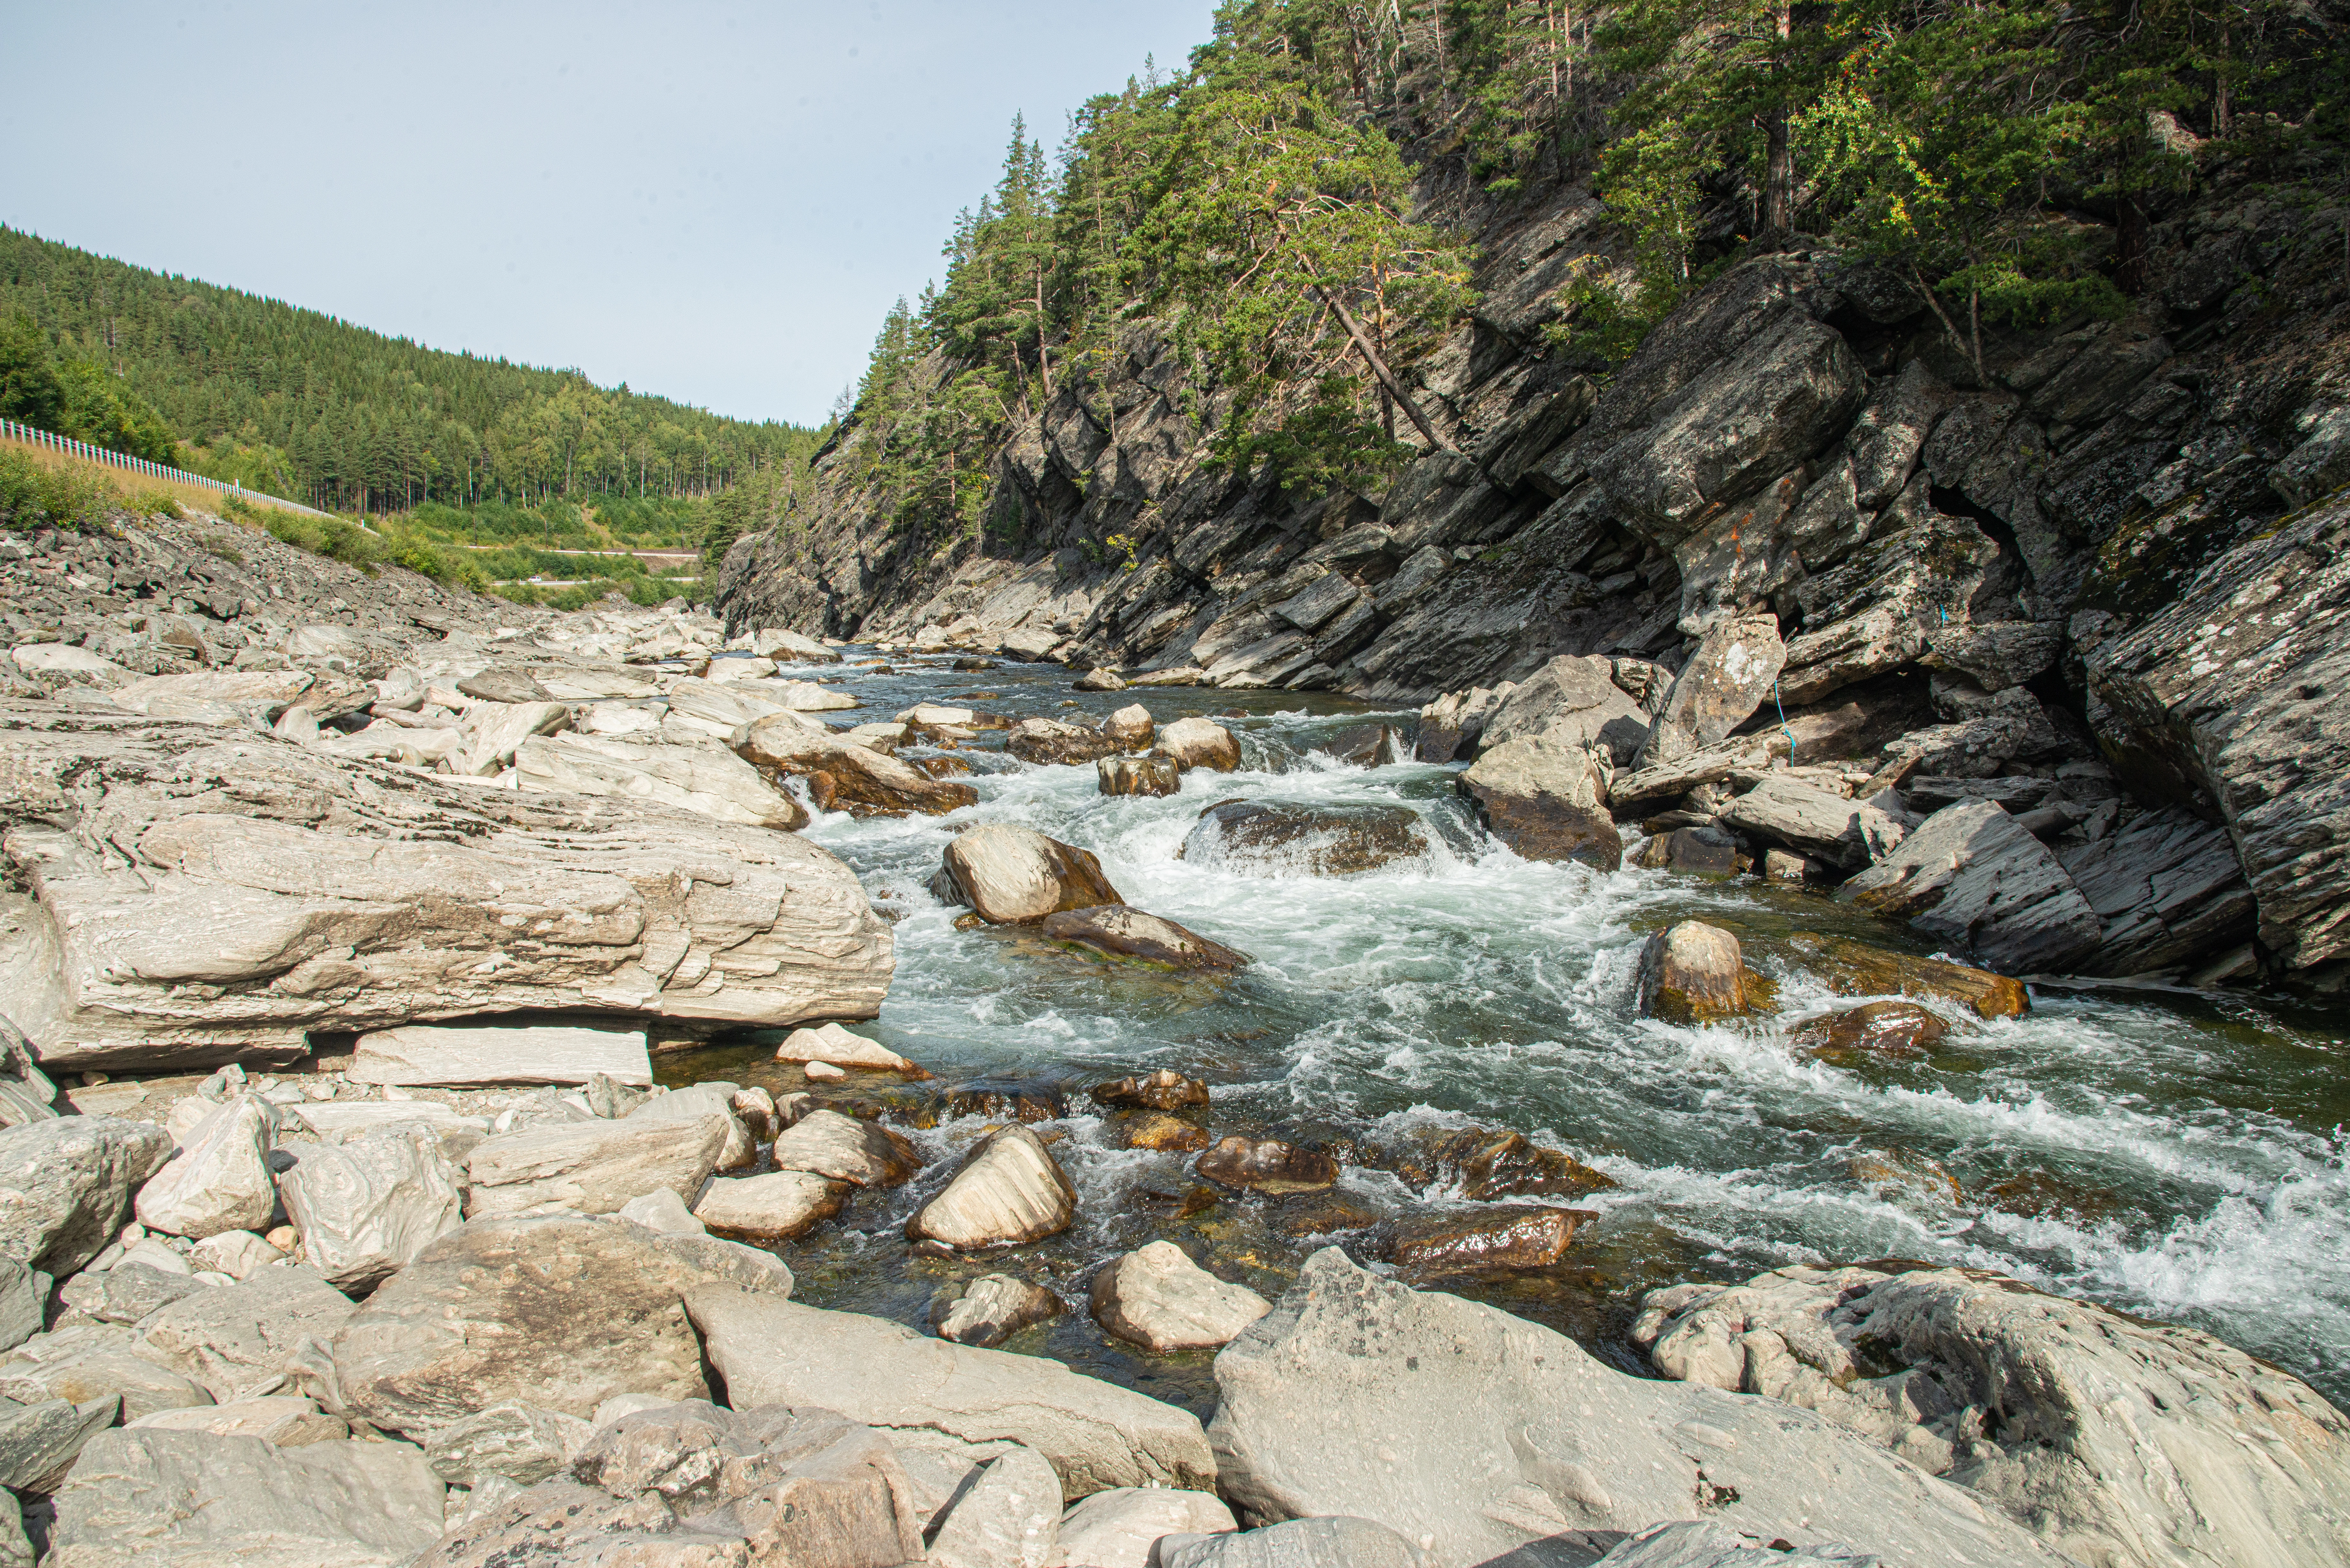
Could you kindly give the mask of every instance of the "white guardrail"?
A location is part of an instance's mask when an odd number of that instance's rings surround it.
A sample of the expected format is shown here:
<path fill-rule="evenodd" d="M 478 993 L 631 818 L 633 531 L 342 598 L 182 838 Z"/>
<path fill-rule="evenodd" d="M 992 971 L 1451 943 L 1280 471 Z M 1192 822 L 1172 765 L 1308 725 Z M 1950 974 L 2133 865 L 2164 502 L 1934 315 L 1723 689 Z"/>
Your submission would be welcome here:
<path fill-rule="evenodd" d="M 246 498 L 315 517 L 326 518 L 333 515 L 264 492 L 245 492 L 241 485 L 162 465 L 67 438 L 11 420 L 0 419 L 0 435 L 46 449 L 60 452 L 151 477 L 171 480 L 212 488 L 227 495 Z"/>

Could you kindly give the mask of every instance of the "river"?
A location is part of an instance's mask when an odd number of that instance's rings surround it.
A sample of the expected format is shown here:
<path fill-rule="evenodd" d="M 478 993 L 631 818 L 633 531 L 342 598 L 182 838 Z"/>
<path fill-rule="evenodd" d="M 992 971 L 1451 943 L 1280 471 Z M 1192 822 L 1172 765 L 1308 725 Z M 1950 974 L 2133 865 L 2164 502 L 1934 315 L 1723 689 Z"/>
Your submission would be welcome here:
<path fill-rule="evenodd" d="M 926 1085 L 861 1073 L 818 1097 L 886 1112 L 934 1164 L 895 1192 L 860 1192 L 840 1218 L 780 1251 L 800 1277 L 799 1300 L 921 1324 L 933 1293 L 951 1281 L 1004 1271 L 1055 1287 L 1071 1313 L 1010 1343 L 1205 1413 L 1214 1401 L 1208 1354 L 1153 1357 L 1105 1336 L 1084 1313 L 1087 1280 L 1104 1260 L 1162 1236 L 1272 1298 L 1316 1245 L 1362 1247 L 1377 1217 L 1465 1201 L 1349 1165 L 1333 1203 L 1241 1198 L 1199 1185 L 1184 1155 L 1133 1149 L 1078 1091 L 1096 1082 L 1167 1065 L 1211 1085 L 1213 1135 L 1281 1127 L 1395 1140 L 1423 1126 L 1510 1127 L 1575 1157 L 1617 1183 L 1574 1204 L 1600 1212 L 1559 1267 L 1441 1284 L 1554 1326 L 1628 1371 L 1641 1365 L 1623 1337 L 1644 1290 L 1682 1280 L 1739 1280 L 1773 1266 L 1901 1258 L 1998 1270 L 2048 1290 L 2204 1329 L 2294 1372 L 2350 1407 L 2350 1171 L 2345 1160 L 2346 1015 L 2265 998 L 2037 988 L 2028 1017 L 1989 1023 L 1945 1009 L 1956 1028 L 1921 1061 L 1844 1069 L 1791 1048 L 1786 1023 L 1833 1003 L 1783 948 L 1791 932 L 1834 931 L 1918 953 L 1931 948 L 1818 894 L 1641 870 L 1528 863 L 1481 836 L 1452 790 L 1457 765 L 1348 766 L 1315 747 L 1380 715 L 1344 698 L 1184 689 L 1077 694 L 1065 668 L 1003 662 L 977 674 L 901 655 L 883 669 L 786 668 L 782 674 L 837 680 L 865 706 L 835 717 L 866 722 L 930 700 L 1010 715 L 1095 716 L 1139 701 L 1161 722 L 1205 711 L 1233 729 L 1246 762 L 1236 774 L 1192 770 L 1170 798 L 1102 797 L 1092 768 L 1022 764 L 991 734 L 962 748 L 980 804 L 944 818 L 819 815 L 804 835 L 849 863 L 896 930 L 897 976 L 878 1021 L 856 1027 L 938 1075 Z M 924 888 L 955 830 L 977 822 L 1014 822 L 1094 851 L 1126 900 L 1253 957 L 1229 981 L 1180 980 L 1087 961 L 1005 929 L 966 929 Z M 968 1259 L 912 1256 L 900 1228 L 987 1121 L 936 1114 L 937 1091 L 974 1079 L 1045 1080 L 1067 1091 L 1071 1114 L 1040 1127 L 1081 1197 L 1075 1228 L 1041 1244 Z M 1177 855 L 1202 808 L 1235 795 L 1307 804 L 1403 805 L 1427 820 L 1429 855 L 1347 877 L 1268 874 Z M 1646 932 L 1691 915 L 1733 929 L 1780 993 L 1773 1017 L 1733 1027 L 1679 1028 L 1634 1016 L 1633 964 Z M 810 1087 L 765 1034 L 660 1058 L 663 1083 L 728 1079 L 785 1090 Z"/>

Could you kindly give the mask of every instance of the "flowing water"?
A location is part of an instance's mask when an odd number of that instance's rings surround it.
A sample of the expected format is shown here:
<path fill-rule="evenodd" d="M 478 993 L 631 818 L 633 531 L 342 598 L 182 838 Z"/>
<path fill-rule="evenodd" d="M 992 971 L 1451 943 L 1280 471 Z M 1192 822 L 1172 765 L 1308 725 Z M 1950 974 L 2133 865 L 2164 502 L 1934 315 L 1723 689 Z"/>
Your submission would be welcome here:
<path fill-rule="evenodd" d="M 1083 1087 L 1163 1065 L 1209 1082 L 1212 1134 L 1288 1128 L 1393 1141 L 1425 1127 L 1509 1127 L 1598 1168 L 1617 1184 L 1575 1203 L 1600 1213 L 1556 1268 L 1444 1281 L 1441 1285 L 1557 1327 L 1629 1371 L 1640 1366 L 1623 1338 L 1643 1290 L 1685 1279 L 1738 1280 L 1775 1265 L 1905 1258 L 1996 1269 L 2053 1291 L 2209 1330 L 2350 1402 L 2350 1168 L 2345 1168 L 2345 1017 L 2278 1002 L 2140 991 L 2037 991 L 2028 1017 L 1991 1023 L 1942 1008 L 1953 1029 L 1923 1060 L 1846 1070 L 1790 1048 L 1786 1021 L 1846 1004 L 1789 960 L 1786 936 L 1814 929 L 1922 953 L 1905 929 L 1853 914 L 1821 895 L 1628 868 L 1614 874 L 1523 861 L 1480 836 L 1452 789 L 1457 765 L 1348 766 L 1315 748 L 1378 715 L 1342 698 L 1175 689 L 1082 695 L 1062 668 L 1003 663 L 977 675 L 901 656 L 890 669 L 785 670 L 840 680 L 875 719 L 927 700 L 1017 716 L 1099 714 L 1139 700 L 1159 721 L 1211 713 L 1239 736 L 1247 765 L 1236 774 L 1193 770 L 1168 799 L 1100 796 L 1093 767 L 1029 767 L 1000 752 L 1000 734 L 963 747 L 980 804 L 946 818 L 863 819 L 822 813 L 805 835 L 845 859 L 896 928 L 898 973 L 878 1021 L 858 1027 L 939 1075 L 922 1086 L 863 1073 L 817 1096 L 892 1116 L 934 1163 L 895 1193 L 860 1193 L 842 1217 L 781 1251 L 801 1278 L 800 1300 L 922 1323 L 934 1291 L 997 1270 L 1051 1284 L 1072 1311 L 1011 1343 L 1205 1412 L 1214 1399 L 1207 1354 L 1151 1357 L 1104 1336 L 1084 1313 L 1086 1283 L 1100 1262 L 1161 1236 L 1272 1297 L 1312 1249 L 1333 1241 L 1365 1256 L 1380 1217 L 1467 1205 L 1456 1193 L 1414 1189 L 1388 1170 L 1348 1165 L 1336 1194 L 1310 1200 L 1236 1197 L 1191 1178 L 1187 1155 L 1132 1149 Z M 1227 980 L 1184 979 L 1080 958 L 1009 929 L 967 929 L 924 888 L 955 830 L 977 822 L 1016 823 L 1093 850 L 1126 900 L 1253 956 L 1253 965 Z M 912 1255 L 901 1225 L 989 1122 L 937 1113 L 937 1090 L 976 1079 L 1043 1081 L 1066 1089 L 1069 1115 L 1040 1127 L 1081 1196 L 1076 1227 L 1038 1245 L 965 1259 Z M 1400 805 L 1425 820 L 1429 853 L 1347 877 L 1285 874 L 1178 852 L 1203 807 L 1233 796 L 1315 805 Z M 1689 915 L 1732 929 L 1779 992 L 1773 1018 L 1736 1027 L 1679 1028 L 1634 1016 L 1634 960 L 1646 932 Z M 810 1087 L 765 1035 L 662 1058 L 664 1082 L 728 1078 L 781 1090 Z"/>

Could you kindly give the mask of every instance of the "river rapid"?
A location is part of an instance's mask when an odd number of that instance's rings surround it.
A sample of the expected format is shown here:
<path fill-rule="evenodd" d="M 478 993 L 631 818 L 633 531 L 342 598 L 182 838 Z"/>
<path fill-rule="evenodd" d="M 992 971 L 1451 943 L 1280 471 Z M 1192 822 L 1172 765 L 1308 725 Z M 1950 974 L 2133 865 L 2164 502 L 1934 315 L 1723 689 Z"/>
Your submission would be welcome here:
<path fill-rule="evenodd" d="M 1005 1271 L 1055 1288 L 1071 1310 L 1008 1344 L 1207 1413 L 1215 1398 L 1207 1353 L 1154 1357 L 1102 1334 L 1084 1311 L 1090 1273 L 1116 1254 L 1166 1236 L 1214 1271 L 1275 1298 L 1307 1253 L 1333 1241 L 1364 1257 L 1379 1218 L 1468 1206 L 1454 1191 L 1412 1188 L 1390 1170 L 1347 1165 L 1336 1194 L 1308 1202 L 1239 1197 L 1197 1181 L 1187 1155 L 1131 1149 L 1085 1086 L 1165 1065 L 1209 1083 L 1212 1136 L 1269 1130 L 1393 1142 L 1427 1127 L 1511 1127 L 1601 1170 L 1617 1185 L 1572 1202 L 1599 1213 L 1558 1267 L 1437 1282 L 1561 1330 L 1628 1372 L 1644 1368 L 1624 1339 L 1643 1291 L 1683 1280 L 1740 1280 L 1773 1266 L 1902 1258 L 1997 1270 L 2054 1292 L 2204 1329 L 2302 1376 L 2350 1407 L 2350 1182 L 2342 1125 L 2350 1113 L 2350 1015 L 2278 1001 L 2126 989 L 2036 989 L 2028 1016 L 1989 1023 L 1937 1002 L 1952 1032 L 1921 1061 L 1839 1068 L 1789 1046 L 1790 1023 L 1842 1005 L 1791 960 L 1785 937 L 1827 930 L 1916 953 L 1929 947 L 1818 894 L 1629 868 L 1612 874 L 1524 861 L 1481 835 L 1452 788 L 1459 765 L 1349 766 L 1315 748 L 1365 722 L 1415 723 L 1336 697 L 1180 689 L 1077 694 L 1065 668 L 1012 663 L 959 674 L 947 660 L 847 649 L 850 664 L 781 670 L 839 684 L 865 705 L 835 719 L 876 721 L 922 701 L 1064 718 L 1142 702 L 1159 722 L 1204 712 L 1232 728 L 1246 759 L 1239 774 L 1192 770 L 1171 798 L 1102 797 L 1093 768 L 1022 764 L 991 733 L 961 748 L 980 803 L 948 817 L 866 818 L 820 813 L 804 835 L 851 865 L 896 931 L 897 977 L 869 1034 L 938 1075 L 930 1085 L 854 1072 L 845 1085 L 809 1085 L 763 1034 L 658 1057 L 664 1084 L 731 1078 L 889 1116 L 933 1163 L 908 1187 L 858 1195 L 841 1217 L 779 1251 L 799 1276 L 798 1300 L 922 1324 L 934 1293 L 955 1281 Z M 1010 929 L 967 929 L 924 888 L 955 831 L 977 822 L 1016 823 L 1094 851 L 1125 899 L 1254 958 L 1231 980 L 1183 980 L 1076 957 Z M 1075 1227 L 1035 1246 L 956 1259 L 913 1255 L 901 1227 L 990 1121 L 941 1113 L 941 1091 L 975 1080 L 1041 1082 L 1065 1091 L 1068 1115 L 1039 1125 L 1080 1195 Z M 1177 854 L 1203 807 L 1236 796 L 1312 805 L 1402 805 L 1426 819 L 1430 853 L 1347 877 L 1278 874 Z M 1686 916 L 1730 928 L 1779 992 L 1776 1013 L 1733 1027 L 1679 1028 L 1634 1016 L 1634 961 L 1646 933 Z"/>

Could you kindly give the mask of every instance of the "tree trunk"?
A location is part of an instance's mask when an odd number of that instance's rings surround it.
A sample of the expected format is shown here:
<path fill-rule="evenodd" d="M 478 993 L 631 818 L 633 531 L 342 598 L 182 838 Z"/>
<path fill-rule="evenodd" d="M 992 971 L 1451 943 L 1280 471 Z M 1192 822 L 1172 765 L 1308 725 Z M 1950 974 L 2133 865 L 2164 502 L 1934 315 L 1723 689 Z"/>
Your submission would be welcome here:
<path fill-rule="evenodd" d="M 1043 267 L 1039 265 L 1035 273 L 1035 298 L 1038 337 L 1038 349 L 1044 396 L 1048 402 L 1055 395 L 1045 339 L 1046 330 Z"/>
<path fill-rule="evenodd" d="M 2116 286 L 2127 297 L 2141 295 L 2147 281 L 2147 215 L 2136 192 L 2124 190 L 2117 198 L 2117 244 L 2115 279 Z"/>
<path fill-rule="evenodd" d="M 1764 229 L 1788 229 L 1793 227 L 1794 167 L 1789 136 L 1788 108 L 1783 92 L 1781 99 L 1772 107 L 1765 117 L 1766 170 L 1762 224 Z M 1778 0 L 1773 19 L 1780 57 L 1773 73 L 1783 75 L 1787 69 L 1786 45 L 1791 34 L 1791 6 L 1788 0 Z"/>
<path fill-rule="evenodd" d="M 1400 384 L 1343 303 L 1319 283 L 1310 285 L 1316 296 L 1331 308 L 1383 389 L 1400 405 L 1433 450 L 1451 452 L 1456 450 L 1438 435 L 1423 411 Z"/>

